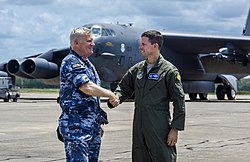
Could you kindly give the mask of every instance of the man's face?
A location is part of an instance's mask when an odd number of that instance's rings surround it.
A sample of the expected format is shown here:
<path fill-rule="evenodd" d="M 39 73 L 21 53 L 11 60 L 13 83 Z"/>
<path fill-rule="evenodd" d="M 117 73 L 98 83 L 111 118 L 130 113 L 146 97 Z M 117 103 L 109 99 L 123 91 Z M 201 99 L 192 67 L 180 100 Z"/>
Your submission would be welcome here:
<path fill-rule="evenodd" d="M 151 55 L 152 55 L 155 50 L 155 44 L 151 44 L 151 42 L 149 42 L 149 38 L 147 37 L 142 37 L 141 40 L 139 48 L 142 55 L 146 58 L 147 58 Z"/>
<path fill-rule="evenodd" d="M 92 35 L 85 35 L 81 38 L 83 39 L 79 39 L 78 44 L 78 48 L 81 55 L 87 57 L 93 54 L 93 46 L 96 44 L 94 44 Z"/>

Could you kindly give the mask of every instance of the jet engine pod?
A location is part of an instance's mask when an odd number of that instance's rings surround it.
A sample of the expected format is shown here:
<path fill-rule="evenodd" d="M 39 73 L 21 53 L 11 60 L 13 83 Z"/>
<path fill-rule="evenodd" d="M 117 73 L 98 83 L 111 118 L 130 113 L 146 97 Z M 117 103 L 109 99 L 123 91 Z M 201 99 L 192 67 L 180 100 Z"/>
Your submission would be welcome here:
<path fill-rule="evenodd" d="M 6 71 L 6 67 L 7 63 L 3 62 L 5 63 L 0 63 L 0 71 Z"/>
<path fill-rule="evenodd" d="M 18 73 L 20 65 L 18 60 L 14 59 L 13 59 L 9 61 L 7 65 L 7 69 L 11 74 L 15 74 Z"/>
<path fill-rule="evenodd" d="M 32 77 L 24 73 L 22 69 L 20 68 L 20 64 L 25 60 L 21 60 L 14 59 L 10 60 L 7 64 L 7 70 L 10 74 L 21 77 L 29 79 L 33 79 Z"/>
<path fill-rule="evenodd" d="M 8 77 L 8 73 L 3 71 L 0 71 L 0 77 Z"/>
<path fill-rule="evenodd" d="M 27 74 L 32 77 L 36 78 L 37 79 L 47 79 L 57 77 L 59 75 L 58 66 L 58 65 L 52 62 L 47 61 L 46 59 L 40 58 L 31 58 L 26 60 L 21 64 L 21 66 L 22 70 Z"/>
<path fill-rule="evenodd" d="M 7 63 L 1 63 L 0 66 L 0 77 L 8 77 L 8 72 L 7 74 L 6 67 Z"/>

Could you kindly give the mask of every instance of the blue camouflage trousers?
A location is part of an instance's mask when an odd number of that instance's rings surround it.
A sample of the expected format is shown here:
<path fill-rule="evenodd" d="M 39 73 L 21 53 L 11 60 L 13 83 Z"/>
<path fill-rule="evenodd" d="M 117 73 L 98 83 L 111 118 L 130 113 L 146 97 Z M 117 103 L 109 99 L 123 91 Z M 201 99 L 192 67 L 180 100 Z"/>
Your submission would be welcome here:
<path fill-rule="evenodd" d="M 66 162 L 98 162 L 98 159 L 100 148 L 101 143 L 100 126 L 97 122 L 94 127 L 91 128 L 89 127 L 78 129 L 67 128 L 61 127 L 60 130 L 63 135 L 64 139 L 65 150 L 66 158 Z M 65 129 L 67 129 L 66 133 Z"/>

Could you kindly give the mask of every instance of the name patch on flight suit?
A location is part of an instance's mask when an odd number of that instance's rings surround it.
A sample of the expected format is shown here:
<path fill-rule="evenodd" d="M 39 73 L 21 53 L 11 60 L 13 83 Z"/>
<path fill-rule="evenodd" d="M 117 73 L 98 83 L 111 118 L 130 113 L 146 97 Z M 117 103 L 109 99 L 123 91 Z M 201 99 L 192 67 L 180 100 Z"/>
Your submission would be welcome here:
<path fill-rule="evenodd" d="M 155 73 L 150 73 L 148 77 L 148 79 L 157 80 L 159 79 L 159 74 Z"/>

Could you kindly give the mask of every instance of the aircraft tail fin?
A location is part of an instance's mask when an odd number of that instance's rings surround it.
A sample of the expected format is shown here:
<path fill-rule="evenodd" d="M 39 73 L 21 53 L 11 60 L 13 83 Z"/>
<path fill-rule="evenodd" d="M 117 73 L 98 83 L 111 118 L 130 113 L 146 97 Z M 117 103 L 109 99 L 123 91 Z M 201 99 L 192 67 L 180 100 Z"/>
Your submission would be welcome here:
<path fill-rule="evenodd" d="M 250 36 L 250 6 L 249 9 L 248 15 L 246 21 L 245 27 L 244 27 L 242 35 L 245 36 Z"/>

